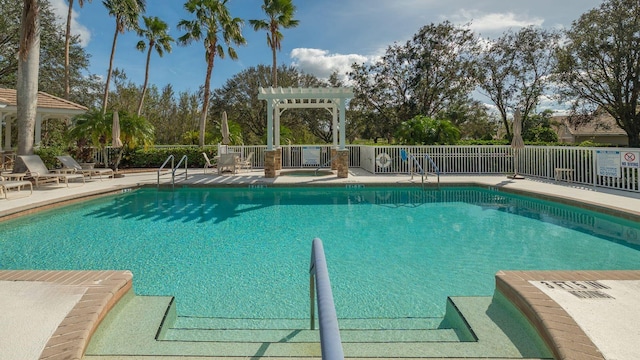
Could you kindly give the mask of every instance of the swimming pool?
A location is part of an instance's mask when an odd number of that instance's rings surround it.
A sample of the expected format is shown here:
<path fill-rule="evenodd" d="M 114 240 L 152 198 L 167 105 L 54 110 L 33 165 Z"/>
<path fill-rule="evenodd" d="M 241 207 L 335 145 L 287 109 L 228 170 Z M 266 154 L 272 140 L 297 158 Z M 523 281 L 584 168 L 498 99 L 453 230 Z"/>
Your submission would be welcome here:
<path fill-rule="evenodd" d="M 636 223 L 562 205 L 486 189 L 474 188 L 444 188 L 440 190 L 424 190 L 412 188 L 262 188 L 255 189 L 183 188 L 175 191 L 143 189 L 0 223 L 0 269 L 128 269 L 133 272 L 135 292 L 142 295 L 175 295 L 179 315 L 239 318 L 308 318 L 308 270 L 312 238 L 319 237 L 323 240 L 330 273 L 338 316 L 342 318 L 436 317 L 443 316 L 446 296 L 491 296 L 494 286 L 494 275 L 498 270 L 527 269 L 638 269 L 640 262 L 639 227 Z"/>

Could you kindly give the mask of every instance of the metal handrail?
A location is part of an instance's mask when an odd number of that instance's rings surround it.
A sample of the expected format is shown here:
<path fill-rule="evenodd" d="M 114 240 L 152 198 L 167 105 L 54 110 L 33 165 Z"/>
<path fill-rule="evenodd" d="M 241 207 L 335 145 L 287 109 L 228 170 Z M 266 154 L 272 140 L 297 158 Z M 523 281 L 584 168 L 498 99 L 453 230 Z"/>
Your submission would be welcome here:
<path fill-rule="evenodd" d="M 171 161 L 171 167 L 173 170 L 174 166 L 174 162 L 175 158 L 173 154 L 171 155 L 168 156 L 168 157 L 157 171 L 157 185 L 159 188 L 160 182 L 160 174 L 163 169 L 169 161 L 170 159 Z"/>
<path fill-rule="evenodd" d="M 440 180 L 439 175 L 440 177 L 440 172 L 439 168 L 427 153 L 426 155 L 425 153 L 424 158 L 429 161 L 431 165 L 435 170 L 436 171 L 438 186 L 440 182 Z"/>
<path fill-rule="evenodd" d="M 407 153 L 405 149 L 401 150 L 401 157 L 403 161 L 411 160 L 411 162 L 415 164 L 419 169 L 420 171 L 421 172 L 417 173 L 421 175 L 422 183 L 424 186 L 425 172 L 420 163 L 418 162 L 416 157 L 412 154 Z M 413 181 L 413 167 L 409 168 L 411 174 L 411 178 Z"/>
<path fill-rule="evenodd" d="M 324 360 L 343 360 L 344 356 L 338 323 L 325 256 L 323 248 L 322 242 L 319 238 L 315 238 L 312 243 L 311 260 L 309 272 L 310 274 L 310 308 L 311 330 L 315 329 L 315 311 L 314 304 L 317 297 L 318 311 L 318 317 L 322 358 Z"/>
<path fill-rule="evenodd" d="M 317 175 L 318 171 L 323 167 L 324 167 L 329 164 L 334 160 L 330 159 L 328 161 L 323 164 L 319 166 L 315 169 L 314 175 Z"/>
<path fill-rule="evenodd" d="M 183 155 L 183 156 L 178 163 L 172 170 L 172 186 L 176 185 L 175 184 L 175 174 L 177 170 L 181 165 L 184 160 L 185 177 L 185 180 L 187 180 L 188 176 L 188 169 L 187 165 L 188 159 L 187 155 Z"/>

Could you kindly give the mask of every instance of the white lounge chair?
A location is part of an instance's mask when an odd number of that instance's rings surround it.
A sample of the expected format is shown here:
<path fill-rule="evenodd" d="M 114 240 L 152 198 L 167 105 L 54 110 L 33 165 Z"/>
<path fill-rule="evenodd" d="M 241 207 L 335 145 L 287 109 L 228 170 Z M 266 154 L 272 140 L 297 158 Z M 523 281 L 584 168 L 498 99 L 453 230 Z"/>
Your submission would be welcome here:
<path fill-rule="evenodd" d="M 17 156 L 27 169 L 27 176 L 34 179 L 36 187 L 38 187 L 40 183 L 54 182 L 58 185 L 61 179 L 69 187 L 69 179 L 82 179 L 83 184 L 85 181 L 83 174 L 76 174 L 74 170 L 68 170 L 68 172 L 55 173 L 49 170 L 38 155 L 21 155 Z"/>
<path fill-rule="evenodd" d="M 205 152 L 203 152 L 202 155 L 204 156 L 205 162 L 204 170 L 204 174 L 206 174 L 207 167 L 208 168 L 212 168 L 216 166 L 210 161 L 210 160 Z"/>
<path fill-rule="evenodd" d="M 102 175 L 113 178 L 114 174 L 113 170 L 109 168 L 101 168 L 83 169 L 81 165 L 74 159 L 70 156 L 55 156 L 62 164 L 64 168 L 60 170 L 74 169 L 76 173 L 81 173 L 84 175 L 88 175 L 90 179 L 95 175 L 98 175 L 100 180 L 102 180 Z"/>
<path fill-rule="evenodd" d="M 243 169 L 249 169 L 249 170 L 253 168 L 253 164 L 252 163 L 254 155 L 254 152 L 250 152 L 244 159 L 240 159 L 236 164 L 238 168 Z"/>
<path fill-rule="evenodd" d="M 8 189 L 16 189 L 19 191 L 25 186 L 29 186 L 30 192 L 30 196 L 33 192 L 32 185 L 30 181 L 16 180 L 17 181 L 11 180 L 7 180 L 2 176 L 0 176 L 0 195 L 3 195 L 6 200 L 8 197 Z"/>

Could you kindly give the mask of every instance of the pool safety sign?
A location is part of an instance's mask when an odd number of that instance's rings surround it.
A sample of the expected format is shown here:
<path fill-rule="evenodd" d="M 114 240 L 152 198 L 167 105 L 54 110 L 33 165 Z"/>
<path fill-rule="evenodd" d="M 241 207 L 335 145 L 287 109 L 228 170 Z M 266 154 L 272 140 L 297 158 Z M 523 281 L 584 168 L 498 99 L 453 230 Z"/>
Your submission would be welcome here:
<path fill-rule="evenodd" d="M 627 168 L 640 168 L 640 151 L 622 151 L 621 154 L 621 166 Z"/>
<path fill-rule="evenodd" d="M 317 146 L 307 146 L 302 148 L 302 159 L 303 165 L 320 165 L 321 147 Z"/>
<path fill-rule="evenodd" d="M 617 177 L 617 178 L 621 177 L 621 151 L 609 150 L 596 150 L 597 174 L 600 176 Z"/>

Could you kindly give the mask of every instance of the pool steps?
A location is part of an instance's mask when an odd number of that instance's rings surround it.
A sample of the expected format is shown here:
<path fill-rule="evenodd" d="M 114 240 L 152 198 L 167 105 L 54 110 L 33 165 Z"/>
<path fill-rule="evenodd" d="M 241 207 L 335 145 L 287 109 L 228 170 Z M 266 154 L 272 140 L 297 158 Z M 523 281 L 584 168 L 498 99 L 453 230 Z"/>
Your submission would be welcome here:
<path fill-rule="evenodd" d="M 266 321 L 226 319 L 183 318 L 175 316 L 175 305 L 171 297 L 150 297 L 133 295 L 125 298 L 107 316 L 96 332 L 87 349 L 84 360 L 132 360 L 141 357 L 151 357 L 159 359 L 163 357 L 202 357 L 208 359 L 242 357 L 255 359 L 263 357 L 276 358 L 280 357 L 317 359 L 321 357 L 317 331 L 308 331 L 308 323 L 300 320 L 280 319 Z M 368 326 L 367 321 L 357 319 L 340 322 L 345 358 L 461 358 L 465 357 L 523 359 L 548 359 L 552 356 L 531 328 L 522 324 L 524 320 L 515 309 L 498 296 L 490 297 L 459 297 L 447 299 L 447 313 L 443 319 L 378 319 Z M 454 330 L 450 326 L 462 327 Z"/>

